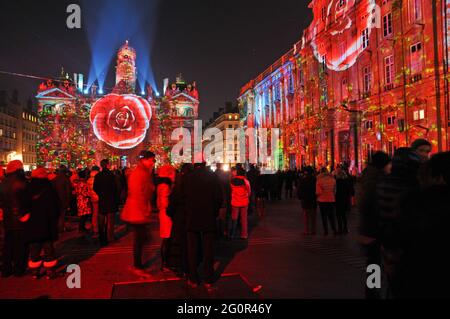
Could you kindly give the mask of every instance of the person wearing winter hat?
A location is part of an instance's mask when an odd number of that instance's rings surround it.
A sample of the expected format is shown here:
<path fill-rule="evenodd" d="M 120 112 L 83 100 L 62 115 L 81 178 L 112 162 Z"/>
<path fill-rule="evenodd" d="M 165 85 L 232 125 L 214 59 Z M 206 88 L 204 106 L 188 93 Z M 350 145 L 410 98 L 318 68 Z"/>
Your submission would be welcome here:
<path fill-rule="evenodd" d="M 2 271 L 2 277 L 8 277 L 12 275 L 21 276 L 25 275 L 28 251 L 25 241 L 25 232 L 24 223 L 29 218 L 30 198 L 28 191 L 28 185 L 23 168 L 22 161 L 15 160 L 8 163 L 6 170 L 6 175 L 3 181 L 0 185 L 0 207 L 3 211 L 4 217 L 4 239 Z"/>
<path fill-rule="evenodd" d="M 419 138 L 421 139 L 416 139 L 411 145 L 412 150 L 417 153 L 420 157 L 421 158 L 421 162 L 425 162 L 429 160 L 430 155 L 432 148 L 432 146 L 430 142 L 424 139 Z"/>
<path fill-rule="evenodd" d="M 41 276 L 41 266 L 44 267 L 46 278 L 51 280 L 55 275 L 55 269 L 57 265 L 57 260 L 54 247 L 54 243 L 58 240 L 58 224 L 60 211 L 58 205 L 58 196 L 51 183 L 48 178 L 48 174 L 45 168 L 40 167 L 32 171 L 29 191 L 31 198 L 30 215 L 30 219 L 25 225 L 25 232 L 26 242 L 30 248 L 30 257 L 28 265 L 35 280 Z"/>

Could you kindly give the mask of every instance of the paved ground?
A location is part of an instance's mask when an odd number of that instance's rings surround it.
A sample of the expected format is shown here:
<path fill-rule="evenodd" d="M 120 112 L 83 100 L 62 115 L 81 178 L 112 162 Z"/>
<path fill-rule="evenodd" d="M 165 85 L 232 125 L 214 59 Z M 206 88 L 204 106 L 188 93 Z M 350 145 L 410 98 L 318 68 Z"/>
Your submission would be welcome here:
<path fill-rule="evenodd" d="M 218 243 L 216 268 L 223 273 L 239 273 L 247 279 L 252 287 L 261 286 L 259 293 L 262 298 L 363 298 L 365 278 L 364 262 L 355 239 L 355 232 L 358 217 L 354 213 L 350 214 L 350 234 L 342 237 L 324 236 L 307 237 L 302 234 L 303 228 L 298 200 L 287 200 L 268 204 L 266 217 L 260 221 L 254 216 L 250 217 L 250 238 L 248 242 L 236 241 L 230 242 L 222 241 Z M 144 280 L 131 271 L 130 267 L 132 259 L 132 236 L 126 233 L 125 226 L 121 224 L 116 231 L 121 239 L 108 247 L 101 249 L 92 239 L 73 233 L 63 236 L 57 246 L 64 264 L 78 263 L 82 272 L 82 289 L 68 289 L 66 285 L 66 274 L 61 270 L 61 277 L 51 281 L 44 279 L 34 280 L 29 277 L 0 279 L 0 298 L 110 298 L 113 284 L 117 282 L 130 282 Z M 159 270 L 159 241 L 156 223 L 152 231 L 154 241 L 146 249 L 151 266 L 149 272 L 152 279 L 173 279 L 173 274 L 162 274 Z M 321 226 L 319 217 L 317 226 Z"/>

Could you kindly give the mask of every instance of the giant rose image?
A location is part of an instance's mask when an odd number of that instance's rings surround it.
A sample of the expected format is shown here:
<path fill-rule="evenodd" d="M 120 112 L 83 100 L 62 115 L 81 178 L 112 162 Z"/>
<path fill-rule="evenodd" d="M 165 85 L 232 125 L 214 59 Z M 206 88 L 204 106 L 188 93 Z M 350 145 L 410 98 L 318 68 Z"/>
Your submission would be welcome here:
<path fill-rule="evenodd" d="M 94 132 L 98 139 L 115 148 L 122 149 L 129 149 L 133 148 L 139 144 L 145 139 L 146 133 L 149 127 L 150 121 L 152 114 L 151 107 L 148 102 L 144 99 L 135 95 L 125 95 L 109 94 L 96 101 L 92 107 L 90 114 L 90 119 Z"/>
<path fill-rule="evenodd" d="M 354 0 L 338 1 L 340 0 L 330 0 L 326 8 L 326 17 L 324 23 L 318 16 L 310 26 L 311 40 L 311 44 L 314 54 L 319 61 L 323 63 L 323 57 L 326 57 L 325 63 L 328 69 L 335 71 L 343 71 L 354 65 L 361 54 L 366 48 L 362 35 L 362 30 L 366 30 L 366 36 L 369 37 L 373 29 L 379 26 L 380 12 L 375 0 L 362 0 L 358 3 Z M 324 31 L 325 35 L 318 36 L 320 23 L 328 26 Z M 354 10 L 356 9 L 358 13 L 357 19 L 354 18 Z M 332 43 L 332 49 L 329 48 Z"/>

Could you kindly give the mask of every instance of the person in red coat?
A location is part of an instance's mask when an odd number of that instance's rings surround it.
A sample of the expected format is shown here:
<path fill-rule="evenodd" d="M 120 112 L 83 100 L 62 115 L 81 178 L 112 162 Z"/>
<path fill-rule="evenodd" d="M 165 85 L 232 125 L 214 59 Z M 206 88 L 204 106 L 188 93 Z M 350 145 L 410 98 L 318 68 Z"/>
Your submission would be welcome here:
<path fill-rule="evenodd" d="M 240 238 L 244 240 L 248 239 L 248 222 L 247 215 L 251 192 L 251 187 L 249 181 L 245 177 L 245 171 L 241 168 L 236 169 L 234 168 L 232 172 L 233 176 L 231 180 L 231 195 L 232 217 L 232 221 L 231 232 L 230 236 L 232 239 L 236 237 L 236 233 L 238 218 L 240 215 L 241 225 L 241 233 Z"/>
<path fill-rule="evenodd" d="M 152 173 L 155 163 L 155 154 L 149 151 L 142 151 L 139 156 L 139 164 L 130 175 L 128 181 L 128 194 L 124 208 L 121 214 L 121 219 L 125 222 L 130 224 L 134 233 L 134 266 L 136 271 L 140 271 L 144 269 L 142 258 L 143 248 L 147 238 L 147 226 L 150 222 L 152 209 L 151 204 L 154 188 Z"/>
<path fill-rule="evenodd" d="M 162 271 L 169 271 L 168 263 L 168 259 L 170 247 L 170 242 L 172 227 L 172 219 L 167 214 L 167 209 L 169 205 L 169 198 L 175 181 L 176 171 L 170 164 L 167 164 L 162 166 L 159 170 L 158 174 L 157 197 L 157 206 L 159 211 L 160 231 L 160 236 L 162 240 L 161 247 L 161 257 L 162 261 L 161 268 Z"/>

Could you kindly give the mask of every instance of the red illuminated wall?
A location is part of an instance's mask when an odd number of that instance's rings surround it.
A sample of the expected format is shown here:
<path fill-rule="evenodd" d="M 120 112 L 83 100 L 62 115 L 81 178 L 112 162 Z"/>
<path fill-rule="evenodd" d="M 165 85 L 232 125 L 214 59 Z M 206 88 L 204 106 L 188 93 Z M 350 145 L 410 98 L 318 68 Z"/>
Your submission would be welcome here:
<path fill-rule="evenodd" d="M 283 134 L 286 142 L 295 134 L 295 145 L 284 151 L 289 153 L 296 152 L 298 167 L 301 163 L 319 166 L 330 166 L 345 162 L 362 169 L 369 154 L 377 149 L 392 153 L 396 148 L 409 145 L 413 140 L 420 137 L 428 139 L 433 145 L 433 152 L 449 150 L 448 131 L 448 92 L 444 68 L 445 36 L 445 6 L 442 0 L 436 0 L 436 15 L 430 1 L 406 0 L 402 1 L 388 0 L 367 0 L 359 1 L 349 0 L 342 2 L 335 0 L 316 0 L 309 3 L 315 18 L 305 31 L 300 42 L 295 45 L 296 57 L 301 61 L 295 65 L 297 69 L 295 95 L 288 107 L 294 109 L 295 118 L 286 120 L 279 126 L 287 131 Z M 241 90 L 240 101 L 244 100 L 251 90 L 250 83 Z M 420 8 L 415 14 L 414 5 Z M 440 131 L 438 123 L 440 114 Z"/>

